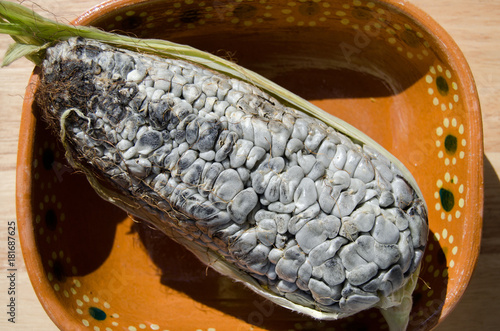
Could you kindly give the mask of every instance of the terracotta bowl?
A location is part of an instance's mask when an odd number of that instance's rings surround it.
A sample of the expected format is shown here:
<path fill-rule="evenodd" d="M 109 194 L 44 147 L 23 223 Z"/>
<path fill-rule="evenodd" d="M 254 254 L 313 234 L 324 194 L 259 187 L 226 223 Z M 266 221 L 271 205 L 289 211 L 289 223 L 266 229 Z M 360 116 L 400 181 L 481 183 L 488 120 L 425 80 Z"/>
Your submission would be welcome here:
<path fill-rule="evenodd" d="M 74 24 L 85 24 L 144 37 L 162 38 L 191 45 L 227 57 L 270 78 L 366 132 L 401 160 L 413 173 L 423 192 L 429 208 L 430 238 L 416 292 L 409 330 L 428 330 L 436 326 L 456 305 L 468 284 L 478 255 L 482 222 L 483 190 L 483 160 L 481 115 L 473 78 L 461 52 L 445 31 L 424 13 L 405 1 L 312 0 L 206 1 L 181 0 L 161 1 L 109 1 L 91 9 L 76 20 Z M 97 197 L 82 175 L 68 168 L 58 139 L 49 133 L 31 99 L 39 77 L 35 69 L 25 100 L 20 137 L 17 179 L 18 217 L 22 247 L 31 280 L 41 303 L 56 325 L 62 329 L 129 330 L 381 330 L 388 328 L 378 310 L 370 310 L 343 320 L 328 322 L 316 321 L 270 304 L 243 287 L 201 265 L 191 254 L 148 226 L 131 220 L 125 213 Z"/>

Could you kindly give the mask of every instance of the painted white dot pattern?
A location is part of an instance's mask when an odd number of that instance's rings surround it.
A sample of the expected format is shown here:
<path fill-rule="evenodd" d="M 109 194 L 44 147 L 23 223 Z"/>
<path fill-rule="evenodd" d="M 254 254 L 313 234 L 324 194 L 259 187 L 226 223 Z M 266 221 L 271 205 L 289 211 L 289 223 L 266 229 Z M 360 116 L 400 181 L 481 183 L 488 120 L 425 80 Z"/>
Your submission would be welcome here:
<path fill-rule="evenodd" d="M 437 134 L 436 146 L 443 148 L 438 151 L 438 158 L 443 159 L 446 166 L 452 165 L 456 165 L 459 159 L 463 159 L 465 156 L 465 152 L 462 148 L 466 146 L 466 139 L 462 138 L 465 132 L 465 128 L 463 124 L 459 123 L 459 119 L 455 118 L 446 118 L 443 121 L 443 125 L 436 128 L 436 136 Z"/>
<path fill-rule="evenodd" d="M 454 104 L 457 104 L 459 100 L 458 94 L 451 95 L 453 102 L 449 102 L 449 96 L 451 92 L 450 87 L 457 92 L 458 88 L 458 84 L 454 81 L 451 81 L 453 76 L 451 71 L 449 69 L 445 69 L 440 65 L 438 65 L 429 67 L 429 73 L 425 78 L 426 83 L 430 84 L 434 88 L 435 88 L 439 91 L 438 96 L 434 97 L 433 104 L 443 111 L 451 110 L 454 108 Z"/>

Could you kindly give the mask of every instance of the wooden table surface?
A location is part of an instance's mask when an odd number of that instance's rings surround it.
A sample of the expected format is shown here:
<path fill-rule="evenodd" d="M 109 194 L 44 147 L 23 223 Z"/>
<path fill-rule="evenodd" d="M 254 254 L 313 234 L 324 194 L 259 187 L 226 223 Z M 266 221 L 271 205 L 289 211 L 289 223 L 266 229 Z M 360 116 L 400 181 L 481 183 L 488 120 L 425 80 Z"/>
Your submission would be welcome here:
<path fill-rule="evenodd" d="M 500 0 L 412 0 L 412 2 L 426 12 L 448 31 L 465 54 L 475 78 L 481 102 L 484 130 L 484 146 L 485 150 L 484 167 L 485 195 L 483 236 L 480 255 L 475 272 L 463 298 L 456 308 L 436 330 L 440 331 L 457 330 L 493 330 L 498 328 L 500 305 L 500 287 L 497 282 L 500 276 L 500 183 L 499 179 L 500 163 Z M 0 207 L 3 211 L 0 215 L 0 262 L 2 266 L 0 273 L 0 330 L 57 330 L 40 305 L 30 284 L 18 245 L 16 261 L 18 267 L 17 280 L 17 308 L 16 325 L 7 322 L 6 307 L 8 302 L 7 255 L 7 222 L 16 220 L 15 197 L 15 173 L 18 135 L 24 91 L 33 66 L 29 61 L 23 59 L 14 63 L 8 67 L 0 69 Z M 35 1 L 21 1 L 26 5 L 33 5 L 39 13 L 52 15 L 60 20 L 71 20 L 89 8 L 99 3 L 99 0 L 37 0 Z M 4 53 L 11 40 L 5 36 L 0 36 L 0 55 Z"/>

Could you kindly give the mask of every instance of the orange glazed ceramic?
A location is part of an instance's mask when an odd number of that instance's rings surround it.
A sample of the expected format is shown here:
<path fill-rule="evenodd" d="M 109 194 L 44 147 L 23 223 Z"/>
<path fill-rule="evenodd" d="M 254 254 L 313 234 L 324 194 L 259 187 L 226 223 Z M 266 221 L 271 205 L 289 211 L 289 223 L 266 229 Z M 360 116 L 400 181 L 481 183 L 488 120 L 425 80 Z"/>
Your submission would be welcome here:
<path fill-rule="evenodd" d="M 202 1 L 184 0 L 115 0 L 96 6 L 73 22 L 148 38 L 161 38 L 189 45 L 224 56 L 271 79 L 364 131 L 401 160 L 413 174 L 423 193 L 429 209 L 430 237 L 414 298 L 409 330 L 428 330 L 436 326 L 456 305 L 468 284 L 478 255 L 482 222 L 483 190 L 483 153 L 480 109 L 473 79 L 463 55 L 445 31 L 424 13 L 405 1 L 311 0 Z M 49 132 L 33 100 L 40 73 L 35 69 L 26 93 L 20 134 L 17 176 L 17 204 L 21 243 L 29 275 L 41 303 L 56 325 L 63 330 L 336 330 L 383 330 L 388 328 L 378 310 L 369 310 L 343 320 L 322 322 L 279 308 L 201 264 L 188 252 L 160 233 L 99 198 L 83 176 L 68 167 L 59 140 Z"/>

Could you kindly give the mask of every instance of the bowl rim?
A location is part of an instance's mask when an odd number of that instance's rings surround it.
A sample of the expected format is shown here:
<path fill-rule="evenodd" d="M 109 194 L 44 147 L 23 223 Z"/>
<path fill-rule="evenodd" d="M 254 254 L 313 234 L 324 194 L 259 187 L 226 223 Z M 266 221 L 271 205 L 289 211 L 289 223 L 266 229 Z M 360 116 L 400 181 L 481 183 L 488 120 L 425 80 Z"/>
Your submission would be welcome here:
<path fill-rule="evenodd" d="M 469 209 L 477 211 L 477 218 L 472 222 L 464 222 L 464 233 L 468 233 L 471 238 L 469 249 L 464 253 L 469 257 L 463 259 L 467 261 L 466 265 L 471 272 L 466 273 L 462 272 L 459 276 L 460 281 L 456 282 L 462 285 L 450 293 L 456 299 L 449 304 L 445 304 L 439 318 L 438 324 L 442 322 L 454 309 L 465 292 L 476 266 L 480 251 L 483 219 L 484 195 L 484 176 L 483 172 L 484 152 L 482 117 L 479 97 L 472 72 L 464 54 L 449 33 L 428 14 L 415 5 L 404 0 L 375 0 L 396 7 L 407 15 L 429 34 L 442 53 L 447 57 L 445 61 L 455 68 L 459 82 L 470 89 L 461 97 L 466 105 L 468 119 L 472 137 L 479 138 L 471 141 L 474 145 L 478 158 L 468 158 L 467 167 L 470 176 L 475 178 L 477 184 L 477 194 L 468 198 Z"/>
<path fill-rule="evenodd" d="M 460 287 L 455 289 L 452 294 L 456 299 L 442 310 L 437 325 L 457 306 L 469 283 L 479 255 L 483 219 L 484 191 L 483 158 L 484 153 L 482 119 L 478 94 L 472 73 L 463 53 L 449 34 L 429 15 L 415 5 L 403 0 L 372 0 L 393 8 L 411 19 L 430 35 L 434 42 L 446 56 L 446 61 L 456 69 L 459 81 L 469 88 L 468 92 L 462 97 L 467 108 L 469 121 L 474 120 L 471 124 L 472 135 L 480 138 L 472 141 L 480 157 L 466 163 L 471 176 L 475 175 L 478 185 L 473 201 L 468 201 L 477 211 L 477 217 L 473 222 L 465 222 L 464 231 L 470 234 L 472 238 L 470 249 L 464 252 L 467 256 L 467 265 L 471 272 L 461 274 Z M 34 92 L 40 76 L 40 69 L 36 66 L 29 80 L 23 103 L 19 135 L 16 171 L 16 209 L 21 249 L 29 278 L 39 301 L 49 317 L 59 329 L 72 329 L 81 327 L 81 323 L 67 314 L 57 313 L 66 309 L 55 294 L 46 277 L 42 263 L 36 251 L 34 227 L 32 222 L 33 218 L 33 212 L 31 203 L 32 183 L 33 177 L 31 171 L 32 166 L 36 118 L 31 110 L 34 99 Z M 87 25 L 100 16 L 103 10 L 108 12 L 117 8 L 145 2 L 149 0 L 108 0 L 94 6 L 78 16 L 71 23 L 75 25 Z"/>

